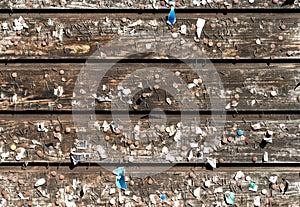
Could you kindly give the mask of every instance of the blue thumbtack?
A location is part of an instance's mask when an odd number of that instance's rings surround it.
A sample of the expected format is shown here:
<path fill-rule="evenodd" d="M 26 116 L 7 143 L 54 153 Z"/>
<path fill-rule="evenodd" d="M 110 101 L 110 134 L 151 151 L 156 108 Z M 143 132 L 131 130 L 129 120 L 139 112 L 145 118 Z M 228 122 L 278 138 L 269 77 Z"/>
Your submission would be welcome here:
<path fill-rule="evenodd" d="M 174 7 L 171 7 L 171 11 L 169 13 L 167 23 L 172 25 L 175 24 L 176 20 L 175 10 Z"/>
<path fill-rule="evenodd" d="M 237 133 L 238 136 L 242 136 L 243 135 L 243 131 L 242 130 L 238 130 Z"/>

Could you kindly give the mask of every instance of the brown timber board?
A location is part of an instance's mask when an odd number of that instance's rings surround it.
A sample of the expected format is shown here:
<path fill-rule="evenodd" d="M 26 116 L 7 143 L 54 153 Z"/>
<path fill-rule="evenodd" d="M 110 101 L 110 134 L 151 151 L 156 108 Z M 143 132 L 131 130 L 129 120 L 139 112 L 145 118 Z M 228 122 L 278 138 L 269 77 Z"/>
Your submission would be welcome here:
<path fill-rule="evenodd" d="M 176 24 L 172 27 L 166 24 L 166 14 L 95 14 L 0 14 L 0 23 L 8 22 L 8 28 L 0 31 L 1 38 L 0 42 L 1 48 L 0 59 L 32 59 L 89 58 L 98 48 L 102 53 L 94 54 L 93 58 L 104 57 L 108 59 L 114 59 L 127 58 L 127 54 L 131 54 L 135 57 L 141 57 L 145 53 L 154 52 L 156 57 L 161 58 L 200 58 L 207 57 L 213 59 L 234 59 L 237 55 L 241 59 L 274 59 L 299 58 L 299 13 L 285 13 L 281 14 L 271 13 L 258 15 L 250 13 L 217 14 L 217 15 L 204 13 L 196 14 L 178 14 Z M 197 18 L 205 18 L 206 22 L 200 38 L 195 40 L 195 29 L 192 31 L 192 24 L 196 24 Z M 13 29 L 13 22 L 22 16 L 29 29 L 20 27 L 19 33 Z M 187 25 L 187 35 L 182 35 L 178 33 L 182 24 Z M 172 37 L 172 31 L 177 34 L 177 38 Z M 280 27 L 281 23 L 286 27 L 283 31 Z M 211 43 L 211 47 L 206 44 L 204 39 Z M 217 43 L 222 43 L 221 47 L 217 48 Z M 237 23 L 232 20 L 237 17 Z M 47 19 L 51 19 L 50 26 Z M 283 39 L 279 40 L 280 35 Z"/>
<path fill-rule="evenodd" d="M 294 89 L 299 81 L 300 64 L 289 64 L 285 63 L 268 65 L 260 63 L 212 64 L 202 70 L 196 68 L 195 64 L 190 65 L 184 64 L 142 63 L 125 63 L 115 64 L 110 68 L 105 64 L 89 64 L 84 69 L 82 64 L 56 64 L 24 63 L 22 64 L 9 64 L 0 66 L 1 78 L 0 76 L 1 87 L 0 110 L 5 111 L 29 111 L 34 110 L 47 111 L 71 111 L 73 105 L 75 110 L 90 110 L 94 108 L 98 110 L 113 111 L 148 111 L 158 107 L 164 110 L 173 111 L 178 111 L 186 109 L 194 111 L 225 110 L 225 106 L 235 100 L 234 95 L 239 94 L 237 111 L 256 111 L 297 110 L 299 106 L 300 88 Z M 118 85 L 132 90 L 132 103 L 123 103 L 123 101 L 131 98 L 119 94 Z M 108 96 L 111 89 L 112 102 L 106 101 L 100 102 L 95 99 L 91 99 L 93 92 L 98 96 Z M 80 104 L 72 102 L 72 96 L 79 97 L 81 88 L 86 93 L 83 97 L 88 100 Z M 187 86 L 200 76 L 203 82 L 201 86 L 188 89 Z M 54 95 L 54 90 L 62 85 L 63 91 L 62 96 Z M 190 109 L 184 105 L 192 102 L 189 101 L 194 101 Z M 110 69 L 101 78 L 100 74 L 106 69 Z M 155 85 L 160 86 L 158 90 L 150 90 L 149 86 L 153 89 Z M 142 93 L 151 93 L 146 98 L 142 98 Z M 166 96 L 172 100 L 171 106 L 166 101 Z M 271 91 L 276 91 L 277 95 L 272 98 Z M 79 73 L 81 78 L 74 89 Z M 137 88 L 141 82 L 143 88 Z M 177 78 L 176 73 L 181 72 Z M 233 106 L 229 111 L 235 110 Z M 106 89 L 102 91 L 105 84 Z M 14 79 L 13 75 L 18 75 Z M 156 79 L 155 75 L 160 75 Z M 216 96 L 212 92 L 217 92 Z M 257 92 L 253 93 L 254 88 Z M 14 95 L 17 99 L 13 100 Z M 80 100 L 80 97 L 75 100 Z"/>
<path fill-rule="evenodd" d="M 66 202 L 70 205 L 74 202 L 77 206 L 104 207 L 109 206 L 114 199 L 116 203 L 115 206 L 122 206 L 126 203 L 130 203 L 133 206 L 154 206 L 150 198 L 154 195 L 157 197 L 156 206 L 203 206 L 218 202 L 223 206 L 227 206 L 224 200 L 224 191 L 232 191 L 235 195 L 235 205 L 240 206 L 253 205 L 254 197 L 259 196 L 260 198 L 261 206 L 299 206 L 299 168 L 229 168 L 221 168 L 214 171 L 208 171 L 202 168 L 174 167 L 164 172 L 159 171 L 160 167 L 153 171 L 153 168 L 149 168 L 147 172 L 156 173 L 150 177 L 138 171 L 124 174 L 128 177 L 127 185 L 128 187 L 127 192 L 116 189 L 115 180 L 115 175 L 101 167 L 78 167 L 73 170 L 63 167 L 50 167 L 46 168 L 42 167 L 29 167 L 25 170 L 21 170 L 16 167 L 11 167 L 9 173 L 6 167 L 1 167 L 0 172 L 2 193 L 0 197 L 7 199 L 5 204 L 8 206 L 28 206 L 29 202 L 35 205 L 48 206 L 54 206 Z M 270 182 L 268 179 L 272 176 L 277 176 L 277 182 L 274 184 L 275 190 L 270 189 Z M 34 187 L 34 183 L 41 178 L 45 179 L 46 183 L 38 188 Z M 258 187 L 257 193 L 249 190 L 249 183 L 254 182 Z M 243 178 L 234 180 L 237 171 L 241 171 L 245 174 Z M 200 187 L 201 196 L 197 199 L 193 194 L 194 190 Z M 288 182 L 288 188 L 284 195 L 278 187 L 284 187 Z M 166 194 L 167 200 L 163 203 L 159 198 L 162 194 Z M 210 180 L 211 184 L 209 188 L 205 187 L 205 181 Z M 213 191 L 222 189 L 223 193 L 215 193 Z M 245 181 L 245 176 L 250 176 L 250 181 Z M 261 193 L 263 189 L 267 190 L 265 196 Z M 148 179 L 152 179 L 153 184 L 148 184 Z M 21 194 L 26 198 L 20 199 Z M 83 188 L 88 190 L 82 193 Z M 124 203 L 119 201 L 124 198 Z M 56 173 L 55 178 L 52 172 Z M 180 205 L 176 204 L 178 201 Z"/>
<path fill-rule="evenodd" d="M 2 0 L 0 4 L 1 9 L 42 9 L 142 9 L 164 9 L 169 8 L 165 1 L 154 1 L 154 4 L 148 1 L 144 0 L 134 0 L 130 1 L 120 0 L 90 0 L 86 1 L 76 0 L 49 0 L 43 1 L 33 0 L 29 1 L 25 0 Z M 232 0 L 224 2 L 225 1 L 211 1 L 211 3 L 201 4 L 201 0 L 197 1 L 188 0 L 186 1 L 181 0 L 172 2 L 177 2 L 177 9 L 218 9 L 259 9 L 283 9 L 298 8 L 299 3 L 297 0 L 292 4 L 282 4 L 286 1 L 282 0 L 277 3 L 272 3 L 275 2 L 270 0 L 262 1 L 253 1 L 255 2 L 250 4 L 248 0 L 241 0 L 234 4 Z"/>
<path fill-rule="evenodd" d="M 111 115 L 80 115 L 80 122 L 71 115 L 42 115 L 28 114 L 24 115 L 1 115 L 0 125 L 1 133 L 1 150 L 2 162 L 9 163 L 19 162 L 24 163 L 29 162 L 38 163 L 42 162 L 57 163 L 70 163 L 70 152 L 89 153 L 91 157 L 83 162 L 95 163 L 99 162 L 110 163 L 128 162 L 133 157 L 132 163 L 169 163 L 168 159 L 161 153 L 165 146 L 178 160 L 169 162 L 178 163 L 204 163 L 208 156 L 217 160 L 221 158 L 227 163 L 252 163 L 253 156 L 258 158 L 257 163 L 262 163 L 263 153 L 268 152 L 268 163 L 298 163 L 300 159 L 299 155 L 300 145 L 298 139 L 300 131 L 300 116 L 296 114 L 284 115 L 265 115 L 261 114 L 229 116 L 222 118 L 217 116 L 203 115 L 198 116 L 199 122 L 194 121 L 197 115 L 190 115 L 183 118 L 175 115 L 167 115 L 166 120 L 155 114 L 147 118 L 147 114 L 131 115 L 129 121 L 125 115 L 117 115 L 113 119 Z M 182 133 L 181 139 L 178 143 L 174 141 L 174 135 L 171 136 L 165 131 L 165 127 L 170 127 L 182 121 L 182 126 L 178 129 Z M 102 125 L 105 120 L 110 123 L 114 119 L 114 123 L 119 125 L 120 132 L 114 132 L 110 129 L 105 133 Z M 266 134 L 267 130 L 272 131 L 272 144 L 260 145 Z M 11 145 L 15 145 L 17 149 L 24 148 L 25 152 L 20 160 L 16 160 L 17 150 L 11 150 Z M 48 132 L 38 132 L 38 125 L 43 122 Z M 98 146 L 102 146 L 106 158 L 100 159 Z M 140 135 L 131 133 L 136 125 L 140 125 Z M 251 126 L 258 123 L 262 126 L 259 130 L 253 130 Z M 56 127 L 60 128 L 61 141 L 55 137 L 57 132 Z M 243 130 L 243 136 L 237 136 L 237 129 Z M 232 141 L 221 142 L 223 137 L 227 140 L 232 136 Z M 200 127 L 202 133 L 196 134 L 196 127 Z M 70 132 L 66 134 L 66 128 L 70 128 Z M 77 144 L 85 140 L 87 144 Z M 77 120 L 75 127 L 72 120 Z M 192 147 L 190 143 L 198 144 Z M 208 148 L 213 146 L 213 152 Z M 151 148 L 147 148 L 151 144 Z"/>

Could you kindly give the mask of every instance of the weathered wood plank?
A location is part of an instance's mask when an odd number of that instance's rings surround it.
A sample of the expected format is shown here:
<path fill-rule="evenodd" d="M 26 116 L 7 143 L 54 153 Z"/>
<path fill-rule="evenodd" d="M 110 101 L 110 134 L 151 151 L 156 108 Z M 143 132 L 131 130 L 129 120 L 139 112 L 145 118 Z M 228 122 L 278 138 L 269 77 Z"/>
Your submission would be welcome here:
<path fill-rule="evenodd" d="M 299 81 L 300 64 L 273 64 L 269 65 L 256 63 L 248 64 L 244 63 L 230 64 L 210 64 L 206 70 L 197 69 L 195 63 L 190 66 L 183 64 L 139 63 L 121 63 L 111 66 L 104 64 L 89 64 L 84 69 L 82 64 L 29 64 L 3 64 L 0 68 L 1 93 L 0 106 L 1 110 L 17 111 L 38 110 L 53 110 L 68 111 L 85 109 L 83 110 L 126 111 L 131 110 L 148 111 L 157 107 L 169 111 L 192 110 L 200 111 L 215 110 L 225 110 L 225 106 L 233 101 L 238 101 L 237 107 L 231 107 L 229 111 L 235 110 L 240 111 L 283 110 L 297 110 L 299 105 L 299 88 L 293 90 Z M 132 103 L 122 103 L 131 97 L 119 93 L 118 85 L 132 90 Z M 200 76 L 203 82 L 201 86 L 188 89 L 188 85 Z M 94 93 L 98 96 L 110 97 L 113 102 L 90 99 Z M 59 86 L 63 86 L 63 92 L 61 96 L 54 95 L 54 91 Z M 78 102 L 82 92 L 87 93 L 83 96 L 87 101 Z M 167 96 L 173 102 L 170 106 L 166 101 Z M 150 90 L 149 86 L 153 87 L 160 86 L 158 90 Z M 76 82 L 79 76 L 82 82 Z M 143 99 L 143 93 L 149 94 Z M 109 69 L 106 73 L 102 74 L 105 69 Z M 273 92 L 276 92 L 276 96 L 272 97 Z M 191 104 L 187 100 L 194 100 Z M 76 102 L 72 101 L 74 95 Z M 142 83 L 142 87 L 137 86 Z M 240 97 L 235 97 L 236 93 Z M 102 89 L 105 84 L 105 90 Z M 189 108 L 185 104 L 189 104 Z"/>
<path fill-rule="evenodd" d="M 299 168 L 221 168 L 215 171 L 209 171 L 199 168 L 192 169 L 175 167 L 164 172 L 160 172 L 158 167 L 154 173 L 153 168 L 146 169 L 149 171 L 137 170 L 131 172 L 125 171 L 128 178 L 127 184 L 128 188 L 126 192 L 117 189 L 115 182 L 115 175 L 103 168 L 99 167 L 79 167 L 71 170 L 66 167 L 48 167 L 48 169 L 41 167 L 29 167 L 25 170 L 21 170 L 17 168 L 12 167 L 9 173 L 6 167 L 1 167 L 0 172 L 3 203 L 9 206 L 29 206 L 38 204 L 42 206 L 53 206 L 68 202 L 68 206 L 73 203 L 77 206 L 110 206 L 109 202 L 115 201 L 117 206 L 123 206 L 127 204 L 143 206 L 156 206 L 160 205 L 171 206 L 184 206 L 188 205 L 197 206 L 213 205 L 217 202 L 226 207 L 224 193 L 228 191 L 234 192 L 234 198 L 235 205 L 240 206 L 253 205 L 255 197 L 259 196 L 261 206 L 299 206 Z M 42 177 L 46 180 L 45 184 L 37 188 L 34 187 L 35 182 Z M 249 190 L 249 183 L 255 183 L 258 187 L 257 192 L 253 192 Z M 194 190 L 199 187 L 201 188 L 200 198 L 196 198 L 193 194 Z M 241 179 L 233 179 L 238 171 L 242 171 L 244 175 Z M 274 189 L 270 188 L 272 184 L 269 180 L 272 176 L 277 176 L 277 180 L 273 185 Z M 166 195 L 166 199 L 163 203 L 159 197 L 163 194 Z M 150 197 L 155 195 L 157 204 L 154 204 Z M 205 187 L 206 180 L 210 180 L 210 187 Z M 284 187 L 289 185 L 285 193 L 279 187 Z M 152 185 L 148 184 L 148 179 L 152 179 Z M 221 189 L 223 192 L 215 193 L 212 192 Z M 266 190 L 265 194 L 261 194 L 262 189 Z M 245 176 L 249 176 L 250 180 L 245 180 Z M 25 199 L 20 199 L 20 195 L 24 195 Z M 123 198 L 127 202 L 119 202 Z M 87 191 L 82 192 L 83 186 Z M 156 174 L 148 177 L 151 173 Z"/>
<path fill-rule="evenodd" d="M 165 19 L 168 14 L 38 14 L 15 14 L 11 15 L 1 14 L 0 23 L 8 23 L 8 29 L 2 29 L 0 34 L 2 38 L 0 42 L 1 46 L 0 59 L 27 58 L 31 59 L 42 58 L 86 58 L 91 56 L 98 48 L 102 53 L 92 57 L 96 58 L 102 57 L 120 59 L 132 54 L 132 58 L 141 57 L 150 52 L 154 53 L 157 58 L 170 58 L 201 58 L 206 57 L 214 59 L 232 59 L 237 58 L 244 59 L 299 58 L 299 14 L 261 14 L 257 16 L 252 14 L 236 13 L 224 15 L 220 14 L 216 15 L 200 13 L 202 14 L 188 14 L 178 14 L 176 23 L 173 27 L 167 26 Z M 192 24 L 196 25 L 197 18 L 203 18 L 207 20 L 199 40 L 195 36 L 195 28 Z M 13 22 L 21 16 L 23 17 L 28 29 L 19 24 L 19 32 L 13 29 Z M 182 24 L 187 25 L 187 32 L 185 36 L 178 33 Z M 279 28 L 284 23 L 284 29 Z"/>
<path fill-rule="evenodd" d="M 150 2 L 145 0 L 135 0 L 131 1 L 119 0 L 103 0 L 105 1 L 95 0 L 84 1 L 78 0 L 68 0 L 70 1 L 62 0 L 63 1 L 53 0 L 42 1 L 34 0 L 29 1 L 23 0 L 2 0 L 0 4 L 0 9 L 67 9 L 142 9 L 140 10 L 149 9 L 164 9 L 169 7 L 165 1 L 154 1 L 155 3 Z M 229 1 L 225 3 L 224 1 L 211 1 L 208 3 L 201 1 L 194 1 L 190 0 L 186 1 L 180 0 L 178 1 L 170 1 L 170 5 L 174 5 L 176 3 L 176 7 L 179 9 L 233 9 L 252 9 L 252 8 L 256 9 L 260 8 L 269 9 L 279 9 L 283 8 L 287 9 L 292 8 L 298 8 L 298 4 L 299 4 L 297 0 L 291 4 L 284 3 L 284 0 L 280 1 L 255 1 L 251 3 L 247 0 L 233 1 Z"/>
<path fill-rule="evenodd" d="M 70 152 L 89 153 L 89 158 L 82 162 L 92 162 L 117 163 L 130 161 L 136 163 L 175 163 L 204 163 L 207 157 L 213 158 L 217 160 L 222 159 L 227 163 L 252 163 L 252 157 L 257 157 L 257 163 L 266 163 L 262 161 L 264 153 L 268 151 L 268 158 L 267 163 L 300 163 L 300 144 L 298 140 L 299 133 L 300 115 L 295 114 L 285 115 L 258 115 L 260 114 L 229 116 L 225 117 L 206 115 L 191 115 L 185 116 L 167 115 L 165 119 L 162 114 L 152 113 L 149 117 L 147 114 L 131 115 L 129 119 L 126 115 L 76 115 L 80 118 L 70 115 L 36 115 L 32 114 L 22 115 L 1 115 L 0 125 L 1 133 L 1 150 L 2 162 L 8 163 L 21 162 L 29 162 L 38 163 L 42 162 L 57 163 L 70 163 Z M 115 133 L 110 128 L 106 133 L 102 126 L 105 120 L 109 123 L 113 120 L 115 124 L 119 125 Z M 176 126 L 181 121 L 181 126 L 176 128 L 176 136 L 166 132 L 166 127 Z M 272 143 L 263 143 L 267 130 L 272 131 Z M 45 127 L 44 132 L 39 132 L 38 127 L 42 122 Z M 255 130 L 251 125 L 260 124 L 260 128 Z M 236 135 L 238 130 L 243 130 L 243 136 Z M 21 156 L 21 148 L 25 149 L 24 157 Z M 180 141 L 175 141 L 179 135 Z M 135 127 L 139 125 L 140 131 Z M 181 135 L 177 134 L 180 129 Z"/>

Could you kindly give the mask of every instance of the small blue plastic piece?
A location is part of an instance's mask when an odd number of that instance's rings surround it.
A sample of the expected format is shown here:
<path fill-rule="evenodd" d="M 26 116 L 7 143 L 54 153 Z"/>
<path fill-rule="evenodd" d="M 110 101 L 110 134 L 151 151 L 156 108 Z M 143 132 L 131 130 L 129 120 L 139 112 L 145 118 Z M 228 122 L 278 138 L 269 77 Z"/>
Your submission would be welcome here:
<path fill-rule="evenodd" d="M 165 200 L 166 199 L 166 195 L 164 194 L 162 194 L 161 197 L 162 200 Z"/>
<path fill-rule="evenodd" d="M 238 130 L 237 133 L 238 136 L 242 136 L 243 135 L 243 131 L 242 130 Z"/>
<path fill-rule="evenodd" d="M 176 20 L 175 10 L 174 7 L 171 7 L 171 11 L 169 13 L 167 23 L 172 25 L 175 24 Z"/>
<path fill-rule="evenodd" d="M 127 188 L 125 180 L 125 171 L 124 167 L 120 167 L 114 170 L 113 171 L 114 174 L 116 174 L 116 185 L 117 187 L 122 189 L 124 190 L 128 189 Z"/>

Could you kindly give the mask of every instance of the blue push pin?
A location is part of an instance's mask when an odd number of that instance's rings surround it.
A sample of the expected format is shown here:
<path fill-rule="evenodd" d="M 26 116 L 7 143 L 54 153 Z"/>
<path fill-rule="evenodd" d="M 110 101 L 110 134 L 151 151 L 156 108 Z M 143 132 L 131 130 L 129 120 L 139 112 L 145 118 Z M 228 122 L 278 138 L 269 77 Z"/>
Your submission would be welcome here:
<path fill-rule="evenodd" d="M 167 23 L 172 25 L 175 24 L 176 20 L 175 10 L 174 7 L 171 7 L 171 11 L 169 13 Z"/>
<path fill-rule="evenodd" d="M 166 195 L 164 194 L 162 194 L 161 197 L 162 200 L 165 200 L 166 199 Z"/>
<path fill-rule="evenodd" d="M 242 130 L 238 130 L 237 133 L 238 136 L 242 136 L 243 135 L 243 131 Z"/>

